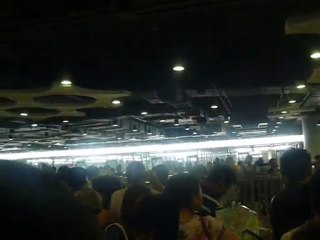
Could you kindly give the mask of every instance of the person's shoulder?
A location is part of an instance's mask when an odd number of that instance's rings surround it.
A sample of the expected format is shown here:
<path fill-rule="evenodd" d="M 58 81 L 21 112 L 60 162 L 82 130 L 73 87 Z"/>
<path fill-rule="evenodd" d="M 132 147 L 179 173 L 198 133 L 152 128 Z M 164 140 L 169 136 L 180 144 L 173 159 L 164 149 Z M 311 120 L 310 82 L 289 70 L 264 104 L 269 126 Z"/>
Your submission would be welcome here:
<path fill-rule="evenodd" d="M 286 233 L 281 237 L 281 240 L 292 240 L 292 238 L 295 232 L 297 232 L 299 228 L 294 228 L 296 229 L 293 229 Z"/>

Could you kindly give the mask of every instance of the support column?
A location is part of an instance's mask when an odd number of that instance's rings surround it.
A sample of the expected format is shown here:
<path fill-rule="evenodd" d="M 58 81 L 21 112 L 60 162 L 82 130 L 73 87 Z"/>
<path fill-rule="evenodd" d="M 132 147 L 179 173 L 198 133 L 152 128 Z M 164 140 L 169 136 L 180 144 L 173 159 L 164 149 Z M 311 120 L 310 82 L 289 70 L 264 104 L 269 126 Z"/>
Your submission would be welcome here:
<path fill-rule="evenodd" d="M 320 127 L 317 126 L 318 121 L 320 121 L 320 114 L 319 114 L 312 113 L 302 118 L 302 127 L 305 140 L 305 147 L 311 155 L 312 158 L 316 155 L 320 154 Z"/>

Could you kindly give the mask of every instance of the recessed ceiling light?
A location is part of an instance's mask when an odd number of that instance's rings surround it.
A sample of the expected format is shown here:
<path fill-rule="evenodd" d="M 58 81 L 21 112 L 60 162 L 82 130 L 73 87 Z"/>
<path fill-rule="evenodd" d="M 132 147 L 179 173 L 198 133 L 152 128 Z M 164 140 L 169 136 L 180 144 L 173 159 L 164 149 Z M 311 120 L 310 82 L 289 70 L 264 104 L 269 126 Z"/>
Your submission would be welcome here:
<path fill-rule="evenodd" d="M 149 113 L 145 111 L 143 111 L 142 113 L 141 111 L 141 115 L 147 115 Z"/>
<path fill-rule="evenodd" d="M 163 119 L 160 120 L 161 123 L 165 123 L 167 121 Z"/>
<path fill-rule="evenodd" d="M 69 120 L 63 120 L 63 123 L 69 123 Z"/>
<path fill-rule="evenodd" d="M 277 121 L 279 122 L 277 122 L 275 123 L 279 125 L 283 123 L 281 121 Z"/>
<path fill-rule="evenodd" d="M 13 141 L 13 139 L 11 138 L 8 139 L 9 141 Z"/>
<path fill-rule="evenodd" d="M 193 135 L 197 135 L 197 132 L 195 131 L 193 131 Z"/>
<path fill-rule="evenodd" d="M 234 132 L 233 130 L 232 134 L 236 134 L 235 130 Z"/>
<path fill-rule="evenodd" d="M 186 127 L 185 130 L 188 131 L 191 129 L 188 127 Z"/>
<path fill-rule="evenodd" d="M 296 100 L 292 100 L 294 99 L 290 100 L 289 99 L 289 104 L 293 104 L 296 103 Z"/>
<path fill-rule="evenodd" d="M 306 86 L 307 85 L 301 84 L 300 84 L 295 87 L 298 89 L 304 89 Z"/>
<path fill-rule="evenodd" d="M 274 129 L 271 131 L 275 132 L 278 130 Z"/>
<path fill-rule="evenodd" d="M 30 126 L 32 127 L 38 127 L 38 124 L 35 123 Z"/>
<path fill-rule="evenodd" d="M 280 116 L 279 119 L 284 119 L 284 117 L 282 116 Z"/>
<path fill-rule="evenodd" d="M 275 126 L 275 128 L 279 128 L 279 126 Z"/>
<path fill-rule="evenodd" d="M 70 87 L 72 84 L 73 83 L 69 80 L 62 80 L 61 83 L 62 86 L 65 86 Z"/>
<path fill-rule="evenodd" d="M 28 113 L 24 112 L 21 112 L 20 115 L 21 116 L 25 117 L 28 116 Z"/>
<path fill-rule="evenodd" d="M 227 124 L 229 123 L 229 120 L 225 120 L 224 123 Z"/>
<path fill-rule="evenodd" d="M 313 53 L 309 56 L 313 59 L 319 59 L 320 57 L 320 52 L 315 52 Z"/>
<path fill-rule="evenodd" d="M 212 104 L 211 109 L 217 109 L 219 107 L 217 105 L 213 105 Z"/>
<path fill-rule="evenodd" d="M 117 140 L 121 140 L 123 138 L 119 137 L 118 136 Z"/>
<path fill-rule="evenodd" d="M 179 72 L 184 70 L 185 68 L 183 66 L 179 65 L 176 66 L 175 67 L 174 65 L 173 70 Z"/>
<path fill-rule="evenodd" d="M 136 129 L 131 130 L 134 132 L 135 132 L 139 131 Z"/>
<path fill-rule="evenodd" d="M 289 111 L 284 111 L 286 110 L 280 112 L 283 114 L 287 114 L 288 112 Z"/>
<path fill-rule="evenodd" d="M 152 132 L 149 132 L 146 134 L 151 135 L 152 135 Z"/>
<path fill-rule="evenodd" d="M 121 103 L 121 101 L 116 99 L 117 100 L 113 100 L 112 103 L 112 104 L 116 105 L 120 105 Z"/>
<path fill-rule="evenodd" d="M 260 123 L 259 122 L 258 127 L 267 126 L 268 126 L 268 123 Z"/>
<path fill-rule="evenodd" d="M 83 133 L 82 136 L 87 136 L 87 133 Z"/>

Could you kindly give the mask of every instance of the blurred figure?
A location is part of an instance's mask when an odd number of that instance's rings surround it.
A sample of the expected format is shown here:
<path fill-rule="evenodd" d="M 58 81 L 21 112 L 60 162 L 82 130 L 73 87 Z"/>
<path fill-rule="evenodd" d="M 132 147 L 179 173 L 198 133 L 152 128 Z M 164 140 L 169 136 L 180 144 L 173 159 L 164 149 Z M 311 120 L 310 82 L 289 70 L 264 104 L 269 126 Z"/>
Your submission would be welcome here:
<path fill-rule="evenodd" d="M 85 208 L 77 201 L 70 196 L 57 180 L 30 166 L 12 161 L 0 161 L 0 206 L 1 236 L 5 239 L 17 239 L 36 240 L 45 239 L 58 240 L 62 239 L 77 240 L 98 240 L 98 231 L 97 222 L 94 214 Z"/>
<path fill-rule="evenodd" d="M 99 177 L 100 173 L 99 168 L 95 166 L 90 166 L 85 170 L 87 171 L 88 187 L 91 187 L 92 185 L 92 180 L 98 177 Z"/>
<path fill-rule="evenodd" d="M 128 187 L 135 184 L 139 184 L 144 185 L 145 181 L 145 170 L 144 166 L 141 162 L 135 161 L 133 161 L 128 164 L 126 172 Z M 110 208 L 114 210 L 119 214 L 120 214 L 121 204 L 122 206 L 122 200 L 127 188 L 114 192 L 111 198 Z"/>
<path fill-rule="evenodd" d="M 234 171 L 229 167 L 225 165 L 218 165 L 213 168 L 209 173 L 207 177 L 201 182 L 203 202 L 203 209 L 206 213 L 211 215 L 215 217 L 216 215 L 216 210 L 222 207 L 222 203 L 219 200 L 223 195 L 227 193 L 230 188 L 235 184 L 236 180 L 236 175 Z"/>
<path fill-rule="evenodd" d="M 202 165 L 196 165 L 198 166 L 194 166 L 189 172 L 191 175 L 195 177 L 199 180 L 201 180 L 207 177 L 208 173 L 208 170 Z"/>
<path fill-rule="evenodd" d="M 253 164 L 253 157 L 252 156 L 248 154 L 245 158 L 244 163 L 246 167 L 251 167 Z"/>
<path fill-rule="evenodd" d="M 122 165 L 121 164 L 117 164 L 116 169 L 115 175 L 119 177 L 122 177 L 123 176 Z"/>
<path fill-rule="evenodd" d="M 237 237 L 224 228 L 223 223 L 210 216 L 200 216 L 195 214 L 195 211 L 200 210 L 202 205 L 202 201 L 201 190 L 198 180 L 190 174 L 182 173 L 184 174 L 173 175 L 169 180 L 166 186 L 165 192 L 165 196 L 172 201 L 172 202 L 179 211 L 179 235 L 178 239 L 189 240 L 197 239 L 198 240 L 210 239 L 213 240 L 234 239 L 238 239 Z"/>
<path fill-rule="evenodd" d="M 311 159 L 309 154 L 306 150 L 300 149 L 289 149 L 280 157 L 280 168 L 281 174 L 285 181 L 286 182 L 285 187 L 281 192 L 272 199 L 270 211 L 270 220 L 273 231 L 273 240 L 279 240 L 284 233 L 302 224 L 307 220 L 311 218 L 312 214 L 309 201 L 309 190 L 306 181 L 311 173 Z"/>
<path fill-rule="evenodd" d="M 179 224 L 179 214 L 178 210 L 171 201 L 164 197 L 159 195 L 155 195 L 153 196 L 145 197 L 137 206 L 135 211 L 133 224 L 135 239 L 160 240 L 177 240 L 178 236 Z"/>
<path fill-rule="evenodd" d="M 233 169 L 235 168 L 235 161 L 232 156 L 228 156 L 225 161 L 226 162 L 226 166 L 227 165 Z"/>
<path fill-rule="evenodd" d="M 165 165 L 161 164 L 156 166 L 153 168 L 153 170 L 155 173 L 158 179 L 161 183 L 164 187 L 165 186 L 167 181 L 168 181 L 169 171 Z"/>
<path fill-rule="evenodd" d="M 278 164 L 276 159 L 274 158 L 272 158 L 270 159 L 268 165 L 269 163 L 269 168 L 268 173 L 271 174 L 278 174 L 279 169 L 278 168 Z"/>
<path fill-rule="evenodd" d="M 103 199 L 101 195 L 96 191 L 92 189 L 85 189 L 75 193 L 75 197 L 83 203 L 84 205 L 85 206 L 95 214 L 99 214 L 103 207 Z"/>
<path fill-rule="evenodd" d="M 311 198 L 310 197 L 312 207 L 314 212 L 314 217 L 313 219 L 308 221 L 304 224 L 303 225 L 296 228 L 285 234 L 281 239 L 282 240 L 318 240 L 320 236 L 320 173 L 318 170 L 312 177 L 310 182 L 310 186 Z"/>
<path fill-rule="evenodd" d="M 314 164 L 313 162 L 314 168 L 315 173 L 316 171 L 320 170 L 320 155 L 316 155 L 314 158 Z"/>
<path fill-rule="evenodd" d="M 145 198 L 151 195 L 151 192 L 149 188 L 143 185 L 139 184 L 134 184 L 130 186 L 129 186 L 125 192 L 123 196 L 123 199 L 120 211 L 120 215 L 121 221 L 126 230 L 128 235 L 132 237 L 134 236 L 134 229 L 133 231 L 135 224 L 135 215 L 138 204 Z"/>
<path fill-rule="evenodd" d="M 208 162 L 207 163 L 207 171 L 211 171 L 211 170 L 214 166 L 212 162 L 210 161 Z"/>

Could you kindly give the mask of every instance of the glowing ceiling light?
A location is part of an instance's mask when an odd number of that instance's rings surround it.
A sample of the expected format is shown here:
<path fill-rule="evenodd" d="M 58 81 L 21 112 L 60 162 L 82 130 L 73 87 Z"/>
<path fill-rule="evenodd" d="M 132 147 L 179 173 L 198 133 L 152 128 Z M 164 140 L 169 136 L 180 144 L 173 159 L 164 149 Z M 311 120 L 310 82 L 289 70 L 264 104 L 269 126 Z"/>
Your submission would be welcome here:
<path fill-rule="evenodd" d="M 320 52 L 315 52 L 313 53 L 309 56 L 313 59 L 319 59 L 320 57 Z"/>
<path fill-rule="evenodd" d="M 116 99 L 117 100 L 113 100 L 112 103 L 112 104 L 116 105 L 120 105 L 121 103 L 121 101 Z"/>
<path fill-rule="evenodd" d="M 185 68 L 183 66 L 179 65 L 176 65 L 178 66 L 174 66 L 173 69 L 175 71 L 179 72 L 184 71 Z"/>
<path fill-rule="evenodd" d="M 142 113 L 141 111 L 141 115 L 147 115 L 149 113 L 145 111 L 143 111 Z"/>
<path fill-rule="evenodd" d="M 151 152 L 155 153 L 158 152 L 183 151 L 187 149 L 189 150 L 212 149 L 227 147 L 243 147 L 255 145 L 255 146 L 260 145 L 281 144 L 286 143 L 295 143 L 304 141 L 304 135 L 289 135 L 289 136 L 254 138 L 243 139 L 225 140 L 211 141 L 191 142 L 168 144 L 141 145 L 135 146 L 111 147 L 104 148 L 82 149 L 63 150 L 51 151 L 30 152 L 12 153 L 8 153 L 0 154 L 0 159 L 16 160 L 23 159 L 50 158 L 62 157 L 85 156 L 94 156 L 116 154 L 146 153 Z"/>
<path fill-rule="evenodd" d="M 72 86 L 72 82 L 69 80 L 62 80 L 61 83 L 62 86 L 68 87 Z"/>
<path fill-rule="evenodd" d="M 289 111 L 284 111 L 286 110 L 280 112 L 283 114 L 287 114 L 288 112 Z"/>
<path fill-rule="evenodd" d="M 306 86 L 307 85 L 301 84 L 300 84 L 295 87 L 298 89 L 304 89 Z"/>
<path fill-rule="evenodd" d="M 20 115 L 21 116 L 25 117 L 28 116 L 28 113 L 24 112 L 21 112 Z"/>
<path fill-rule="evenodd" d="M 87 133 L 83 133 L 82 136 L 87 136 Z"/>
<path fill-rule="evenodd" d="M 30 126 L 32 127 L 38 127 L 38 124 L 35 123 Z"/>
<path fill-rule="evenodd" d="M 225 120 L 224 123 L 227 124 L 229 123 L 229 120 Z"/>
<path fill-rule="evenodd" d="M 69 120 L 63 120 L 63 123 L 69 123 Z"/>
<path fill-rule="evenodd" d="M 212 104 L 211 109 L 217 109 L 219 107 L 217 105 L 213 105 Z"/>
<path fill-rule="evenodd" d="M 279 119 L 284 119 L 284 117 L 282 116 L 280 116 Z"/>
<path fill-rule="evenodd" d="M 162 120 L 161 118 L 160 123 L 165 123 L 167 121 L 163 119 Z"/>
<path fill-rule="evenodd" d="M 268 123 L 259 123 L 258 126 L 258 128 L 263 127 L 269 126 L 268 125 Z"/>
<path fill-rule="evenodd" d="M 188 127 L 186 127 L 185 130 L 188 131 L 191 129 Z"/>
<path fill-rule="evenodd" d="M 281 121 L 277 121 L 279 122 L 277 122 L 275 123 L 279 125 L 283 123 Z"/>
<path fill-rule="evenodd" d="M 296 103 L 296 100 L 292 100 L 294 99 L 288 101 L 289 104 L 293 104 Z"/>

